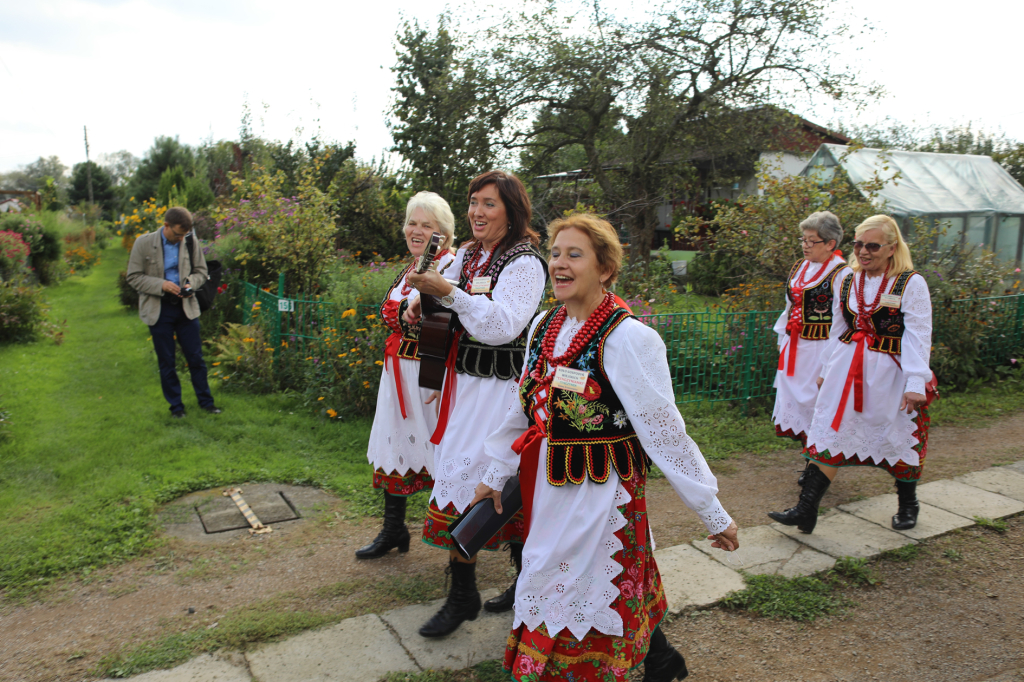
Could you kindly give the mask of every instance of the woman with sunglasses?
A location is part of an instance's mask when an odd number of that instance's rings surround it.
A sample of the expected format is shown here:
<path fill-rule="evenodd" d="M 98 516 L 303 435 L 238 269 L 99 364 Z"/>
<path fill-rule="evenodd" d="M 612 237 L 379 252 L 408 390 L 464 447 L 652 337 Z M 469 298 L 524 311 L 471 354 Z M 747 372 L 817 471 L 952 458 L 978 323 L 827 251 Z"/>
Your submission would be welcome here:
<path fill-rule="evenodd" d="M 791 438 L 805 445 L 818 395 L 817 379 L 821 371 L 823 351 L 827 348 L 832 321 L 833 302 L 838 286 L 851 271 L 837 248 L 843 237 L 843 230 L 837 216 L 826 210 L 812 214 L 799 224 L 803 234 L 799 239 L 804 257 L 795 263 L 788 278 L 786 307 L 774 327 L 779 339 L 780 353 L 775 385 L 777 391 L 773 419 L 778 436 Z"/>
<path fill-rule="evenodd" d="M 484 446 L 488 467 L 472 503 L 491 497 L 500 510 L 500 489 L 518 469 L 527 529 L 522 568 L 515 594 L 513 629 L 508 641 L 504 667 L 519 682 L 564 681 L 626 682 L 630 669 L 644 662 L 644 682 L 667 682 L 687 677 L 684 658 L 667 640 L 659 625 L 666 612 L 666 599 L 653 553 L 644 491 L 649 465 L 656 463 L 687 506 L 699 515 L 716 547 L 730 552 L 738 547 L 736 526 L 717 498 L 717 483 L 676 408 L 664 344 L 657 332 L 638 321 L 605 289 L 617 279 L 623 250 L 613 226 L 596 216 L 581 214 L 552 222 L 548 228 L 550 255 L 548 270 L 559 306 L 539 315 L 532 324 L 528 353 L 515 404 Z"/>
<path fill-rule="evenodd" d="M 879 467 L 894 477 L 898 495 L 898 509 L 891 526 L 898 531 L 915 527 L 919 509 L 915 491 L 927 451 L 928 422 L 926 393 L 933 376 L 929 368 L 932 326 L 930 291 L 923 277 L 914 271 L 910 253 L 895 220 L 882 214 L 866 219 L 855 231 L 853 273 L 844 278 L 834 305 L 831 333 L 819 380 L 821 388 L 803 454 L 810 461 L 797 505 L 783 512 L 769 512 L 770 518 L 810 534 L 816 525 L 820 500 L 841 467 L 863 465 Z"/>

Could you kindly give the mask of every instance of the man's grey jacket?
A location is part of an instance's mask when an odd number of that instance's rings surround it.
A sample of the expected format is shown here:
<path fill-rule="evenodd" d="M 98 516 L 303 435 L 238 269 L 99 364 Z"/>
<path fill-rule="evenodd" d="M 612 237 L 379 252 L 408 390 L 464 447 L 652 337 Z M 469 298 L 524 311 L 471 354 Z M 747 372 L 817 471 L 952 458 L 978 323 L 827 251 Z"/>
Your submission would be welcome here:
<path fill-rule="evenodd" d="M 163 292 L 164 272 L 163 241 L 161 237 L 162 227 L 156 231 L 140 236 L 135 242 L 131 252 L 126 276 L 128 284 L 139 292 L 139 315 L 143 322 L 151 326 L 157 323 L 161 309 L 161 297 L 174 295 Z M 177 246 L 179 250 L 178 270 L 180 283 L 188 281 L 193 290 L 197 290 L 208 280 L 208 270 L 201 244 L 195 239 L 196 263 L 192 263 L 186 240 L 182 239 Z M 184 311 L 188 319 L 194 319 L 200 316 L 200 308 L 195 296 L 182 300 Z"/>

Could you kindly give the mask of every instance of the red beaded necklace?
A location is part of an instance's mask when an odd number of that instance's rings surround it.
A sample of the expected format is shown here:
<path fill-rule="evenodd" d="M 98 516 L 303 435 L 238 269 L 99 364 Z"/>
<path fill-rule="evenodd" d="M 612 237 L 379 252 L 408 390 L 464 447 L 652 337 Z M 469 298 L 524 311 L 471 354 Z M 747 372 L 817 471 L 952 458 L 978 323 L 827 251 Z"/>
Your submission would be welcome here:
<path fill-rule="evenodd" d="M 574 361 L 601 328 L 616 307 L 614 296 L 611 292 L 606 292 L 601 303 L 587 319 L 583 326 L 574 336 L 567 351 L 559 357 L 554 358 L 554 348 L 557 337 L 567 317 L 567 310 L 564 305 L 556 312 L 541 342 L 541 357 L 545 362 L 545 372 L 541 373 L 541 362 L 537 363 L 530 376 L 541 385 L 550 385 L 555 375 L 546 373 L 547 368 L 567 365 Z"/>
<path fill-rule="evenodd" d="M 486 261 L 481 266 L 479 263 L 483 253 L 483 242 L 478 242 L 470 258 L 463 266 L 463 274 L 467 281 L 471 283 L 473 278 L 486 271 L 489 266 L 493 256 L 494 250 L 489 253 Z"/>
<path fill-rule="evenodd" d="M 886 287 L 888 283 L 888 273 L 891 265 L 891 261 L 887 264 L 883 274 L 883 278 L 873 302 L 868 306 L 865 305 L 864 291 L 865 287 L 866 273 L 861 269 L 859 283 L 855 288 L 855 292 L 858 304 L 858 311 L 856 323 L 858 330 L 866 331 L 870 331 L 870 317 L 878 305 L 882 296 L 886 291 Z"/>
<path fill-rule="evenodd" d="M 816 281 L 823 273 L 831 260 L 831 258 L 821 264 L 821 266 L 813 276 L 809 279 L 804 279 L 809 269 L 811 261 L 806 261 L 802 269 L 798 272 L 795 283 L 791 288 L 791 294 L 793 301 L 790 317 L 790 321 L 786 328 L 796 327 L 797 331 L 801 331 L 802 325 L 802 313 L 803 311 L 802 300 L 804 289 L 812 282 Z"/>

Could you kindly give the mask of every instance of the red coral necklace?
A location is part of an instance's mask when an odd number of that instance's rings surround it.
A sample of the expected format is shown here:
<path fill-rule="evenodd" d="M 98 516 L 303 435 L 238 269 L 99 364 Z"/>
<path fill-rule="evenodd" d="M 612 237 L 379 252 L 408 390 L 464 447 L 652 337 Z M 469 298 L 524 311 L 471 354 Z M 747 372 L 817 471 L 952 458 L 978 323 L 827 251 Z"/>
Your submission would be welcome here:
<path fill-rule="evenodd" d="M 483 246 L 482 242 L 478 242 L 470 258 L 463 268 L 463 274 L 467 281 L 471 283 L 473 278 L 486 271 L 490 264 L 494 253 L 493 249 L 488 255 L 487 259 L 481 266 L 479 263 L 482 257 L 483 251 Z"/>
<path fill-rule="evenodd" d="M 554 348 L 557 337 L 567 317 L 567 310 L 564 305 L 556 312 L 544 335 L 541 345 L 541 356 L 545 362 L 545 370 L 549 367 L 565 366 L 573 362 L 590 342 L 609 317 L 616 307 L 614 296 L 611 292 L 606 292 L 601 303 L 587 319 L 583 326 L 574 336 L 567 351 L 559 357 L 554 357 Z M 531 378 L 542 385 L 550 385 L 554 377 L 554 373 L 542 375 L 539 361 L 531 372 Z"/>
<path fill-rule="evenodd" d="M 854 288 L 858 305 L 857 324 L 858 330 L 870 332 L 870 317 L 880 302 L 882 295 L 886 292 L 886 288 L 888 283 L 888 273 L 891 265 L 891 261 L 886 266 L 881 283 L 874 299 L 870 306 L 865 306 L 865 296 L 864 292 L 865 288 L 866 273 L 861 269 L 858 285 Z"/>

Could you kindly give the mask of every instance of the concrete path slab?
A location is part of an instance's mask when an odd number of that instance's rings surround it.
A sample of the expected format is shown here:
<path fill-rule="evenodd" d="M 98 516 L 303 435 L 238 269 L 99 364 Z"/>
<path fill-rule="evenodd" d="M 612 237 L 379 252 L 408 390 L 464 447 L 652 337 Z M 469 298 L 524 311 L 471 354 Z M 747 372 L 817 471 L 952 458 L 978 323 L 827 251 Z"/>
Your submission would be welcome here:
<path fill-rule="evenodd" d="M 819 551 L 836 558 L 848 556 L 860 558 L 867 558 L 888 550 L 899 548 L 907 544 L 917 544 L 914 540 L 893 531 L 847 513 L 839 512 L 832 512 L 826 516 L 820 518 L 813 533 L 808 535 L 801 532 L 796 528 L 774 523 L 771 527 Z"/>
<path fill-rule="evenodd" d="M 251 682 L 252 678 L 246 670 L 231 664 L 210 654 L 203 654 L 171 670 L 159 670 L 149 672 L 130 678 L 136 682 Z"/>
<path fill-rule="evenodd" d="M 973 520 L 927 504 L 922 503 L 917 525 L 912 530 L 894 531 L 916 540 L 937 536 L 956 529 L 973 525 Z M 898 497 L 894 494 L 887 494 L 839 506 L 840 510 L 887 528 L 891 528 L 891 518 L 898 508 Z"/>
<path fill-rule="evenodd" d="M 958 515 L 972 519 L 976 516 L 994 519 L 1024 511 L 1024 502 L 1016 500 L 957 481 L 941 480 L 918 486 L 917 492 L 919 501 L 941 508 Z"/>
<path fill-rule="evenodd" d="M 759 526 L 747 529 L 741 529 L 739 538 L 741 545 L 737 551 L 728 553 L 712 548 L 710 539 L 691 543 L 698 549 L 730 569 L 745 571 L 752 574 L 782 574 L 792 577 L 800 575 L 806 575 L 830 568 L 836 562 L 834 558 L 816 551 L 806 546 L 768 526 Z"/>
<path fill-rule="evenodd" d="M 370 614 L 345 620 L 334 626 L 302 634 L 280 642 L 264 645 L 247 655 L 252 675 L 261 682 L 364 682 L 377 679 L 390 672 L 416 672 L 420 670 L 378 615 Z"/>
<path fill-rule="evenodd" d="M 424 604 L 419 604 L 396 609 L 382 614 L 381 618 L 396 632 L 403 647 L 422 669 L 435 669 L 448 668 L 457 670 L 472 666 L 483 661 L 503 658 L 513 619 L 512 613 L 493 614 L 482 610 L 475 621 L 463 623 L 455 632 L 444 638 L 428 639 L 418 635 L 418 629 L 443 605 L 444 599 Z M 484 601 L 497 595 L 499 591 L 495 589 L 483 592 L 481 596 Z"/>
<path fill-rule="evenodd" d="M 1020 473 L 1024 474 L 1024 460 L 1010 464 L 1006 465 L 1005 468 L 1016 471 Z"/>
<path fill-rule="evenodd" d="M 1024 474 L 1005 467 L 995 467 L 985 470 L 974 472 L 957 477 L 953 480 L 1020 501 L 1024 502 Z"/>
<path fill-rule="evenodd" d="M 708 557 L 704 553 L 690 545 L 684 544 L 655 551 L 655 558 L 663 583 L 670 612 L 677 613 L 687 606 L 703 606 L 715 603 L 731 591 L 744 589 L 745 583 L 738 572 Z"/>

